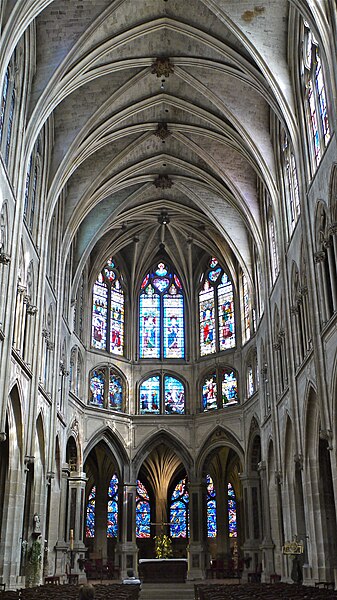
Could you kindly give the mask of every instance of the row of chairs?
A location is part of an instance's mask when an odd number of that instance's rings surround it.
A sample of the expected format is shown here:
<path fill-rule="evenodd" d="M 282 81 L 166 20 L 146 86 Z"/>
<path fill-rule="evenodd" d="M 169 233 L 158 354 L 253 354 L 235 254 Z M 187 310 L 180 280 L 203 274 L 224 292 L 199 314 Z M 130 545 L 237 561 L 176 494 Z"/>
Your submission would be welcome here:
<path fill-rule="evenodd" d="M 48 584 L 30 588 L 24 588 L 13 591 L 0 591 L 0 600 L 64 600 L 65 597 L 68 600 L 78 600 L 79 592 L 79 585 L 52 585 Z M 111 584 L 98 584 L 94 585 L 95 589 L 95 600 L 138 600 L 140 589 L 140 585 L 124 585 L 120 583 L 115 583 Z"/>
<path fill-rule="evenodd" d="M 256 583 L 252 583 L 236 585 L 216 584 L 209 584 L 201 583 L 195 585 L 195 600 L 292 600 L 337 600 L 337 592 L 322 588 L 317 587 L 283 583 L 266 584 Z"/>

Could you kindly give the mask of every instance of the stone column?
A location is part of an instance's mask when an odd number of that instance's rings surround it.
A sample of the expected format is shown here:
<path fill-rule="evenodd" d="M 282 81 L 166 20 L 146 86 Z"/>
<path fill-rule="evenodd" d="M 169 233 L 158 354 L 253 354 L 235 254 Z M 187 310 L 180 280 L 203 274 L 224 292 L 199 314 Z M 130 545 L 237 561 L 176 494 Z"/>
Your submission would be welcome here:
<path fill-rule="evenodd" d="M 126 577 L 127 569 L 132 568 L 137 575 L 138 571 L 138 548 L 136 542 L 136 529 L 135 524 L 136 502 L 136 483 L 130 483 L 125 483 L 122 492 L 122 503 L 119 512 L 120 518 L 119 541 L 116 547 L 116 554 L 119 558 L 119 563 L 122 578 Z"/>
<path fill-rule="evenodd" d="M 189 484 L 189 507 L 190 529 L 190 538 L 188 548 L 188 569 L 187 580 L 203 579 L 205 571 L 205 549 L 203 541 L 204 537 L 206 513 L 205 512 L 205 504 L 203 501 L 203 488 L 202 484 L 195 482 Z"/>
<path fill-rule="evenodd" d="M 21 340 L 22 322 L 24 317 L 23 313 L 25 313 L 24 306 L 24 295 L 27 289 L 23 286 L 18 285 L 17 289 L 16 308 L 14 316 L 14 324 L 13 341 L 13 345 L 15 349 L 19 352 L 21 351 Z"/>
<path fill-rule="evenodd" d="M 85 490 L 87 478 L 85 473 L 81 472 L 71 471 L 68 481 L 69 494 L 68 495 L 68 527 L 66 533 L 66 541 L 68 541 L 69 555 L 69 565 L 71 565 L 71 572 L 79 575 L 79 581 L 86 581 L 85 573 L 80 570 L 78 560 L 84 558 L 86 550 L 83 540 L 85 506 Z M 71 530 L 73 533 L 73 544 L 71 541 Z M 73 552 L 71 547 L 73 545 Z"/>
<path fill-rule="evenodd" d="M 242 547 L 244 554 L 244 565 L 243 580 L 248 581 L 248 572 L 254 572 L 257 566 L 261 561 L 261 551 L 260 549 L 261 543 L 260 498 L 259 488 L 260 484 L 258 474 L 254 475 L 248 475 L 242 474 L 240 477 L 242 484 L 244 512 L 244 521 L 245 541 Z"/>
<path fill-rule="evenodd" d="M 259 471 L 261 486 L 261 502 L 263 525 L 262 554 L 262 573 L 261 580 L 269 584 L 271 574 L 275 572 L 274 559 L 274 543 L 272 542 L 271 531 L 271 525 L 269 505 L 269 498 L 266 474 L 266 465 L 264 460 L 259 463 Z"/>
<path fill-rule="evenodd" d="M 226 478 L 223 485 L 222 480 L 218 481 L 217 490 L 217 513 L 218 517 L 217 520 L 217 559 L 224 561 L 225 569 L 230 558 L 230 545 L 229 534 L 228 511 L 228 479 Z M 224 518 L 219 518 L 220 514 L 224 515 Z"/>
<path fill-rule="evenodd" d="M 321 294 L 321 298 L 323 306 L 323 324 L 328 320 L 329 313 L 328 300 L 328 295 L 325 275 L 324 270 L 324 265 L 323 265 L 325 258 L 325 251 L 319 251 L 314 254 L 315 261 L 318 266 L 318 273 L 319 287 Z"/>

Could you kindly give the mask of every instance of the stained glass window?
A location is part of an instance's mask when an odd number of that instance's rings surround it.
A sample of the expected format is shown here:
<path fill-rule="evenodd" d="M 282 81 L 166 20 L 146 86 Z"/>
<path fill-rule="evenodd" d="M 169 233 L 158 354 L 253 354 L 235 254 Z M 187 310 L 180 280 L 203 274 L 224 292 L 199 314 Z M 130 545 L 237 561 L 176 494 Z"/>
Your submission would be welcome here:
<path fill-rule="evenodd" d="M 304 34 L 302 65 L 301 69 L 305 91 L 308 110 L 309 123 L 315 166 L 319 164 L 322 157 L 322 152 L 326 146 L 331 136 L 330 130 L 323 70 L 319 50 L 318 43 L 314 37 L 307 22 L 304 22 L 303 30 Z"/>
<path fill-rule="evenodd" d="M 250 307 L 249 290 L 246 276 L 243 273 L 242 278 L 242 284 L 243 306 L 243 313 L 244 335 L 244 340 L 247 341 L 250 339 Z"/>
<path fill-rule="evenodd" d="M 180 537 L 185 538 L 189 536 L 188 516 L 189 494 L 187 488 L 187 481 L 186 478 L 179 481 L 175 488 L 171 497 L 170 510 L 170 536 L 173 538 L 178 538 Z"/>
<path fill-rule="evenodd" d="M 140 397 L 140 405 L 139 409 L 141 414 L 160 414 L 160 376 L 154 376 L 145 380 L 140 386 L 139 399 Z"/>
<path fill-rule="evenodd" d="M 233 487 L 231 483 L 228 483 L 228 511 L 229 533 L 229 537 L 237 537 L 237 520 L 236 499 L 235 492 Z"/>
<path fill-rule="evenodd" d="M 254 393 L 254 387 L 253 370 L 252 366 L 249 366 L 248 368 L 247 379 L 248 393 L 248 397 L 251 397 Z"/>
<path fill-rule="evenodd" d="M 232 369 L 226 368 L 219 368 L 209 373 L 204 377 L 202 385 L 202 409 L 204 412 L 220 408 L 224 408 L 238 404 L 239 401 L 236 374 Z M 219 386 L 217 386 L 217 381 L 220 381 Z"/>
<path fill-rule="evenodd" d="M 206 411 L 218 408 L 217 407 L 217 394 L 216 375 L 216 371 L 207 376 L 204 380 L 202 391 L 203 403 L 203 410 Z"/>
<path fill-rule="evenodd" d="M 121 411 L 123 408 L 123 386 L 122 379 L 113 372 L 110 372 L 109 393 L 109 407 L 114 410 Z"/>
<path fill-rule="evenodd" d="M 232 405 L 236 405 L 238 402 L 237 380 L 233 371 L 231 372 L 226 371 L 223 373 L 222 386 L 222 403 L 223 407 L 231 406 Z"/>
<path fill-rule="evenodd" d="M 119 482 L 116 474 L 114 474 L 110 482 L 108 492 L 108 504 L 107 527 L 107 538 L 117 538 L 118 534 L 118 486 Z"/>
<path fill-rule="evenodd" d="M 201 356 L 205 356 L 220 351 L 235 347 L 235 333 L 234 295 L 232 282 L 222 268 L 220 267 L 217 259 L 213 257 L 209 260 L 208 267 L 201 279 L 201 288 L 199 294 L 199 313 L 200 335 L 200 350 Z"/>
<path fill-rule="evenodd" d="M 270 255 L 271 262 L 272 280 L 274 282 L 279 272 L 279 263 L 277 245 L 275 229 L 274 221 L 274 217 L 272 212 L 270 209 L 269 213 L 268 222 L 269 237 Z"/>
<path fill-rule="evenodd" d="M 216 508 L 216 494 L 212 478 L 207 474 L 206 478 L 207 486 L 207 532 L 208 537 L 212 537 L 212 538 L 216 537 L 217 533 Z"/>
<path fill-rule="evenodd" d="M 94 538 L 95 534 L 95 510 L 96 490 L 96 486 L 93 486 L 91 490 L 89 495 L 88 500 L 86 511 L 86 538 Z"/>
<path fill-rule="evenodd" d="M 165 376 L 164 379 L 165 410 L 165 414 L 184 414 L 185 410 L 185 392 L 183 383 L 177 379 L 171 376 Z"/>
<path fill-rule="evenodd" d="M 7 68 L 2 91 L 1 103 L 0 124 L 0 140 L 2 140 L 3 130 L 4 125 L 6 108 L 8 93 L 10 74 L 10 70 L 8 66 Z"/>
<path fill-rule="evenodd" d="M 184 333 L 184 299 L 180 279 L 168 266 L 160 262 L 154 270 L 147 274 L 142 283 L 139 303 L 140 311 L 140 320 L 139 324 L 140 336 L 140 358 L 154 358 L 175 359 L 184 358 L 185 354 Z"/>
<path fill-rule="evenodd" d="M 90 403 L 97 406 L 102 407 L 104 406 L 104 399 L 105 377 L 105 371 L 102 369 L 94 369 L 91 376 L 90 381 L 90 390 L 91 394 L 90 399 Z"/>
<path fill-rule="evenodd" d="M 157 414 L 161 413 L 170 414 L 185 414 L 185 388 L 183 383 L 179 380 L 171 375 L 154 375 L 141 383 L 139 391 L 139 408 L 140 414 Z"/>
<path fill-rule="evenodd" d="M 285 131 L 283 130 L 281 135 L 282 143 L 283 158 L 285 178 L 285 190 L 288 207 L 288 219 L 291 231 L 294 227 L 300 214 L 300 205 L 299 186 L 297 172 L 296 162 L 292 146 Z"/>
<path fill-rule="evenodd" d="M 150 524 L 151 518 L 150 505 L 150 501 L 148 493 L 144 485 L 138 480 L 137 481 L 136 506 L 136 538 L 150 538 Z"/>
<path fill-rule="evenodd" d="M 105 367 L 97 368 L 92 370 L 90 376 L 90 394 L 89 403 L 96 406 L 117 411 L 122 411 L 124 408 L 124 387 L 122 379 L 112 367 Z"/>
<path fill-rule="evenodd" d="M 121 276 L 115 263 L 111 257 L 99 275 L 93 287 L 92 331 L 92 346 L 99 350 L 106 350 L 114 354 L 122 356 L 124 352 L 124 294 L 121 282 Z"/>

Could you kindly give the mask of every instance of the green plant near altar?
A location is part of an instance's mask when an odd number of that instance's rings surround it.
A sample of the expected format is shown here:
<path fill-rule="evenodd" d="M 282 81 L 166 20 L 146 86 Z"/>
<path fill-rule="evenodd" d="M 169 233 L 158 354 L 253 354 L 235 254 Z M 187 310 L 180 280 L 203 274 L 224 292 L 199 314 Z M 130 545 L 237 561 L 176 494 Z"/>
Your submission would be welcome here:
<path fill-rule="evenodd" d="M 40 540 L 34 540 L 31 545 L 27 550 L 26 555 L 26 570 L 25 568 L 26 576 L 26 587 L 32 587 L 38 585 L 40 582 L 41 565 L 42 555 L 41 548 L 41 544 Z"/>
<path fill-rule="evenodd" d="M 155 537 L 155 552 L 156 558 L 172 558 L 173 554 L 172 547 L 172 542 L 169 536 L 165 534 L 159 534 L 161 535 Z"/>

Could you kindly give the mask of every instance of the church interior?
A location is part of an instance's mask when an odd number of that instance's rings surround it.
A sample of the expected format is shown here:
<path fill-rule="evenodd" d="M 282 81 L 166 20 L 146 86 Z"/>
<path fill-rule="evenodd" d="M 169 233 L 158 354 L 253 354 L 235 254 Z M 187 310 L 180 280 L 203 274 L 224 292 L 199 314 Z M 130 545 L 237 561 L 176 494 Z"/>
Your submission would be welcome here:
<path fill-rule="evenodd" d="M 74 574 L 79 582 L 103 577 L 124 578 L 131 567 L 137 576 L 148 560 L 171 558 L 184 565 L 188 581 L 238 574 L 243 581 L 302 583 L 330 582 L 337 588 L 337 425 L 337 150 L 336 146 L 337 46 L 337 4 L 332 0 L 190 0 L 0 0 L 0 585 L 11 590 Z"/>

